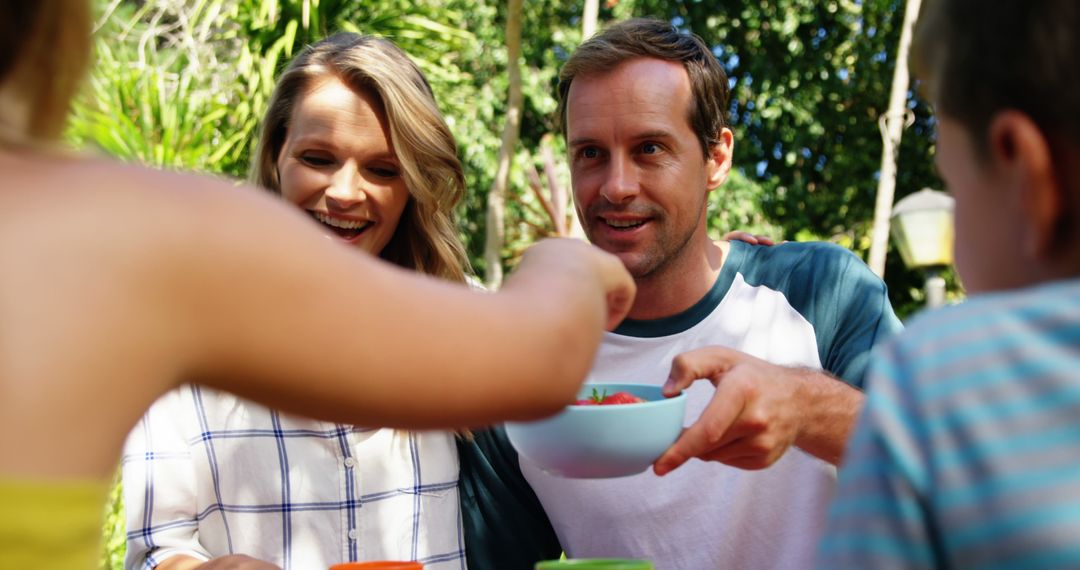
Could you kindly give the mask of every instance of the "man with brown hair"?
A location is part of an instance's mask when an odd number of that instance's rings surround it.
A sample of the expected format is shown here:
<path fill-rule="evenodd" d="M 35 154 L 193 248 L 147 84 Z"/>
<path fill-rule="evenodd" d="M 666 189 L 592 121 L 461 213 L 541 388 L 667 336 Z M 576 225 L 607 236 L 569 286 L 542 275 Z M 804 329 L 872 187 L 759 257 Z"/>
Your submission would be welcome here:
<path fill-rule="evenodd" d="M 698 38 L 655 20 L 632 20 L 613 25 L 580 46 L 561 70 L 559 92 L 578 215 L 591 242 L 621 259 L 634 278 L 639 292 L 627 320 L 606 336 L 589 380 L 667 384 L 670 394 L 700 378 L 712 380 L 688 387 L 687 431 L 654 466 L 655 472 L 613 480 L 572 480 L 553 477 L 522 460 L 523 470 L 543 503 L 566 551 L 572 556 L 645 557 L 665 569 L 806 567 L 811 563 L 844 444 L 862 402 L 860 386 L 870 347 L 899 329 L 883 284 L 854 254 L 829 243 L 792 243 L 771 247 L 711 240 L 706 232 L 707 193 L 723 185 L 731 166 L 733 137 L 727 123 L 728 79 L 710 49 Z"/>

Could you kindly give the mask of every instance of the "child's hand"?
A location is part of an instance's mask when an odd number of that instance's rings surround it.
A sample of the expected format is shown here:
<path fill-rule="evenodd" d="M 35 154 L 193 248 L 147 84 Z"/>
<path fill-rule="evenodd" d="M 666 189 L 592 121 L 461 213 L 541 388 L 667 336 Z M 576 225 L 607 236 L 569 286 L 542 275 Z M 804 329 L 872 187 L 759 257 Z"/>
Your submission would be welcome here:
<path fill-rule="evenodd" d="M 571 278 L 570 286 L 579 288 L 594 284 L 604 295 L 606 302 L 606 315 L 605 326 L 608 331 L 615 328 L 623 319 L 631 308 L 636 291 L 636 287 L 630 275 L 618 258 L 578 239 L 562 238 L 542 240 L 527 250 L 514 274 L 530 279 L 535 275 L 538 279 Z"/>

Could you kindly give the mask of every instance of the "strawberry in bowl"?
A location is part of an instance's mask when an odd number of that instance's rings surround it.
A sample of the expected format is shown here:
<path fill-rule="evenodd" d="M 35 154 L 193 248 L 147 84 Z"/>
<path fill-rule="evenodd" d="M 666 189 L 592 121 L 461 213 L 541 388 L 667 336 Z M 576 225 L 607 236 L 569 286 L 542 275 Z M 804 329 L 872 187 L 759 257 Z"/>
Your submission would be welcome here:
<path fill-rule="evenodd" d="M 575 405 L 615 405 L 639 403 L 645 402 L 646 400 L 631 393 L 626 391 L 618 391 L 609 395 L 606 390 L 601 391 L 596 388 L 592 388 L 591 395 L 587 398 L 577 400 Z"/>

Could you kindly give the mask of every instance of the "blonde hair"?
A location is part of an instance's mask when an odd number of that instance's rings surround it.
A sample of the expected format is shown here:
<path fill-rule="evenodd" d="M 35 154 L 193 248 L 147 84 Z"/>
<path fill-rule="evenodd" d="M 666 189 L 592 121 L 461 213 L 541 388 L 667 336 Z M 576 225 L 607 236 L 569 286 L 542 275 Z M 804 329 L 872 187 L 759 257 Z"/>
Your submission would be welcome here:
<path fill-rule="evenodd" d="M 316 79 L 329 76 L 337 78 L 354 90 L 367 90 L 379 98 L 384 107 L 393 143 L 410 197 L 393 236 L 379 256 L 394 264 L 456 282 L 464 282 L 468 261 L 457 233 L 454 210 L 465 194 L 465 180 L 455 141 L 438 108 L 429 84 L 419 69 L 400 48 L 385 39 L 350 33 L 338 33 L 307 47 L 290 63 L 278 80 L 262 125 L 250 176 L 251 182 L 280 194 L 277 160 L 285 141 L 295 106 Z"/>
<path fill-rule="evenodd" d="M 90 61 L 91 41 L 90 4 L 88 0 L 0 0 L 0 56 L 0 140 L 18 144 L 30 144 L 58 139 L 64 127 L 72 99 L 76 93 Z"/>

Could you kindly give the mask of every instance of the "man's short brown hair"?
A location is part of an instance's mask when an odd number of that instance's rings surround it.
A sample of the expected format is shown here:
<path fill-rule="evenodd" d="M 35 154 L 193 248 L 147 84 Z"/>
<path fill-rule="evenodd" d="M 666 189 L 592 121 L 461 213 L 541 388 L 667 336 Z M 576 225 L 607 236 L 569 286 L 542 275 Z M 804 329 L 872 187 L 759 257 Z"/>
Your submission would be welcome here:
<path fill-rule="evenodd" d="M 692 98 L 688 119 L 700 142 L 704 154 L 708 156 L 722 129 L 728 126 L 727 116 L 730 93 L 727 75 L 713 53 L 701 38 L 693 34 L 681 32 L 668 22 L 651 19 L 631 19 L 611 25 L 587 40 L 577 48 L 560 71 L 558 89 L 559 101 L 557 110 L 564 137 L 567 131 L 567 97 L 572 81 L 579 75 L 604 73 L 627 61 L 642 58 L 653 58 L 682 63 L 691 81 Z"/>

